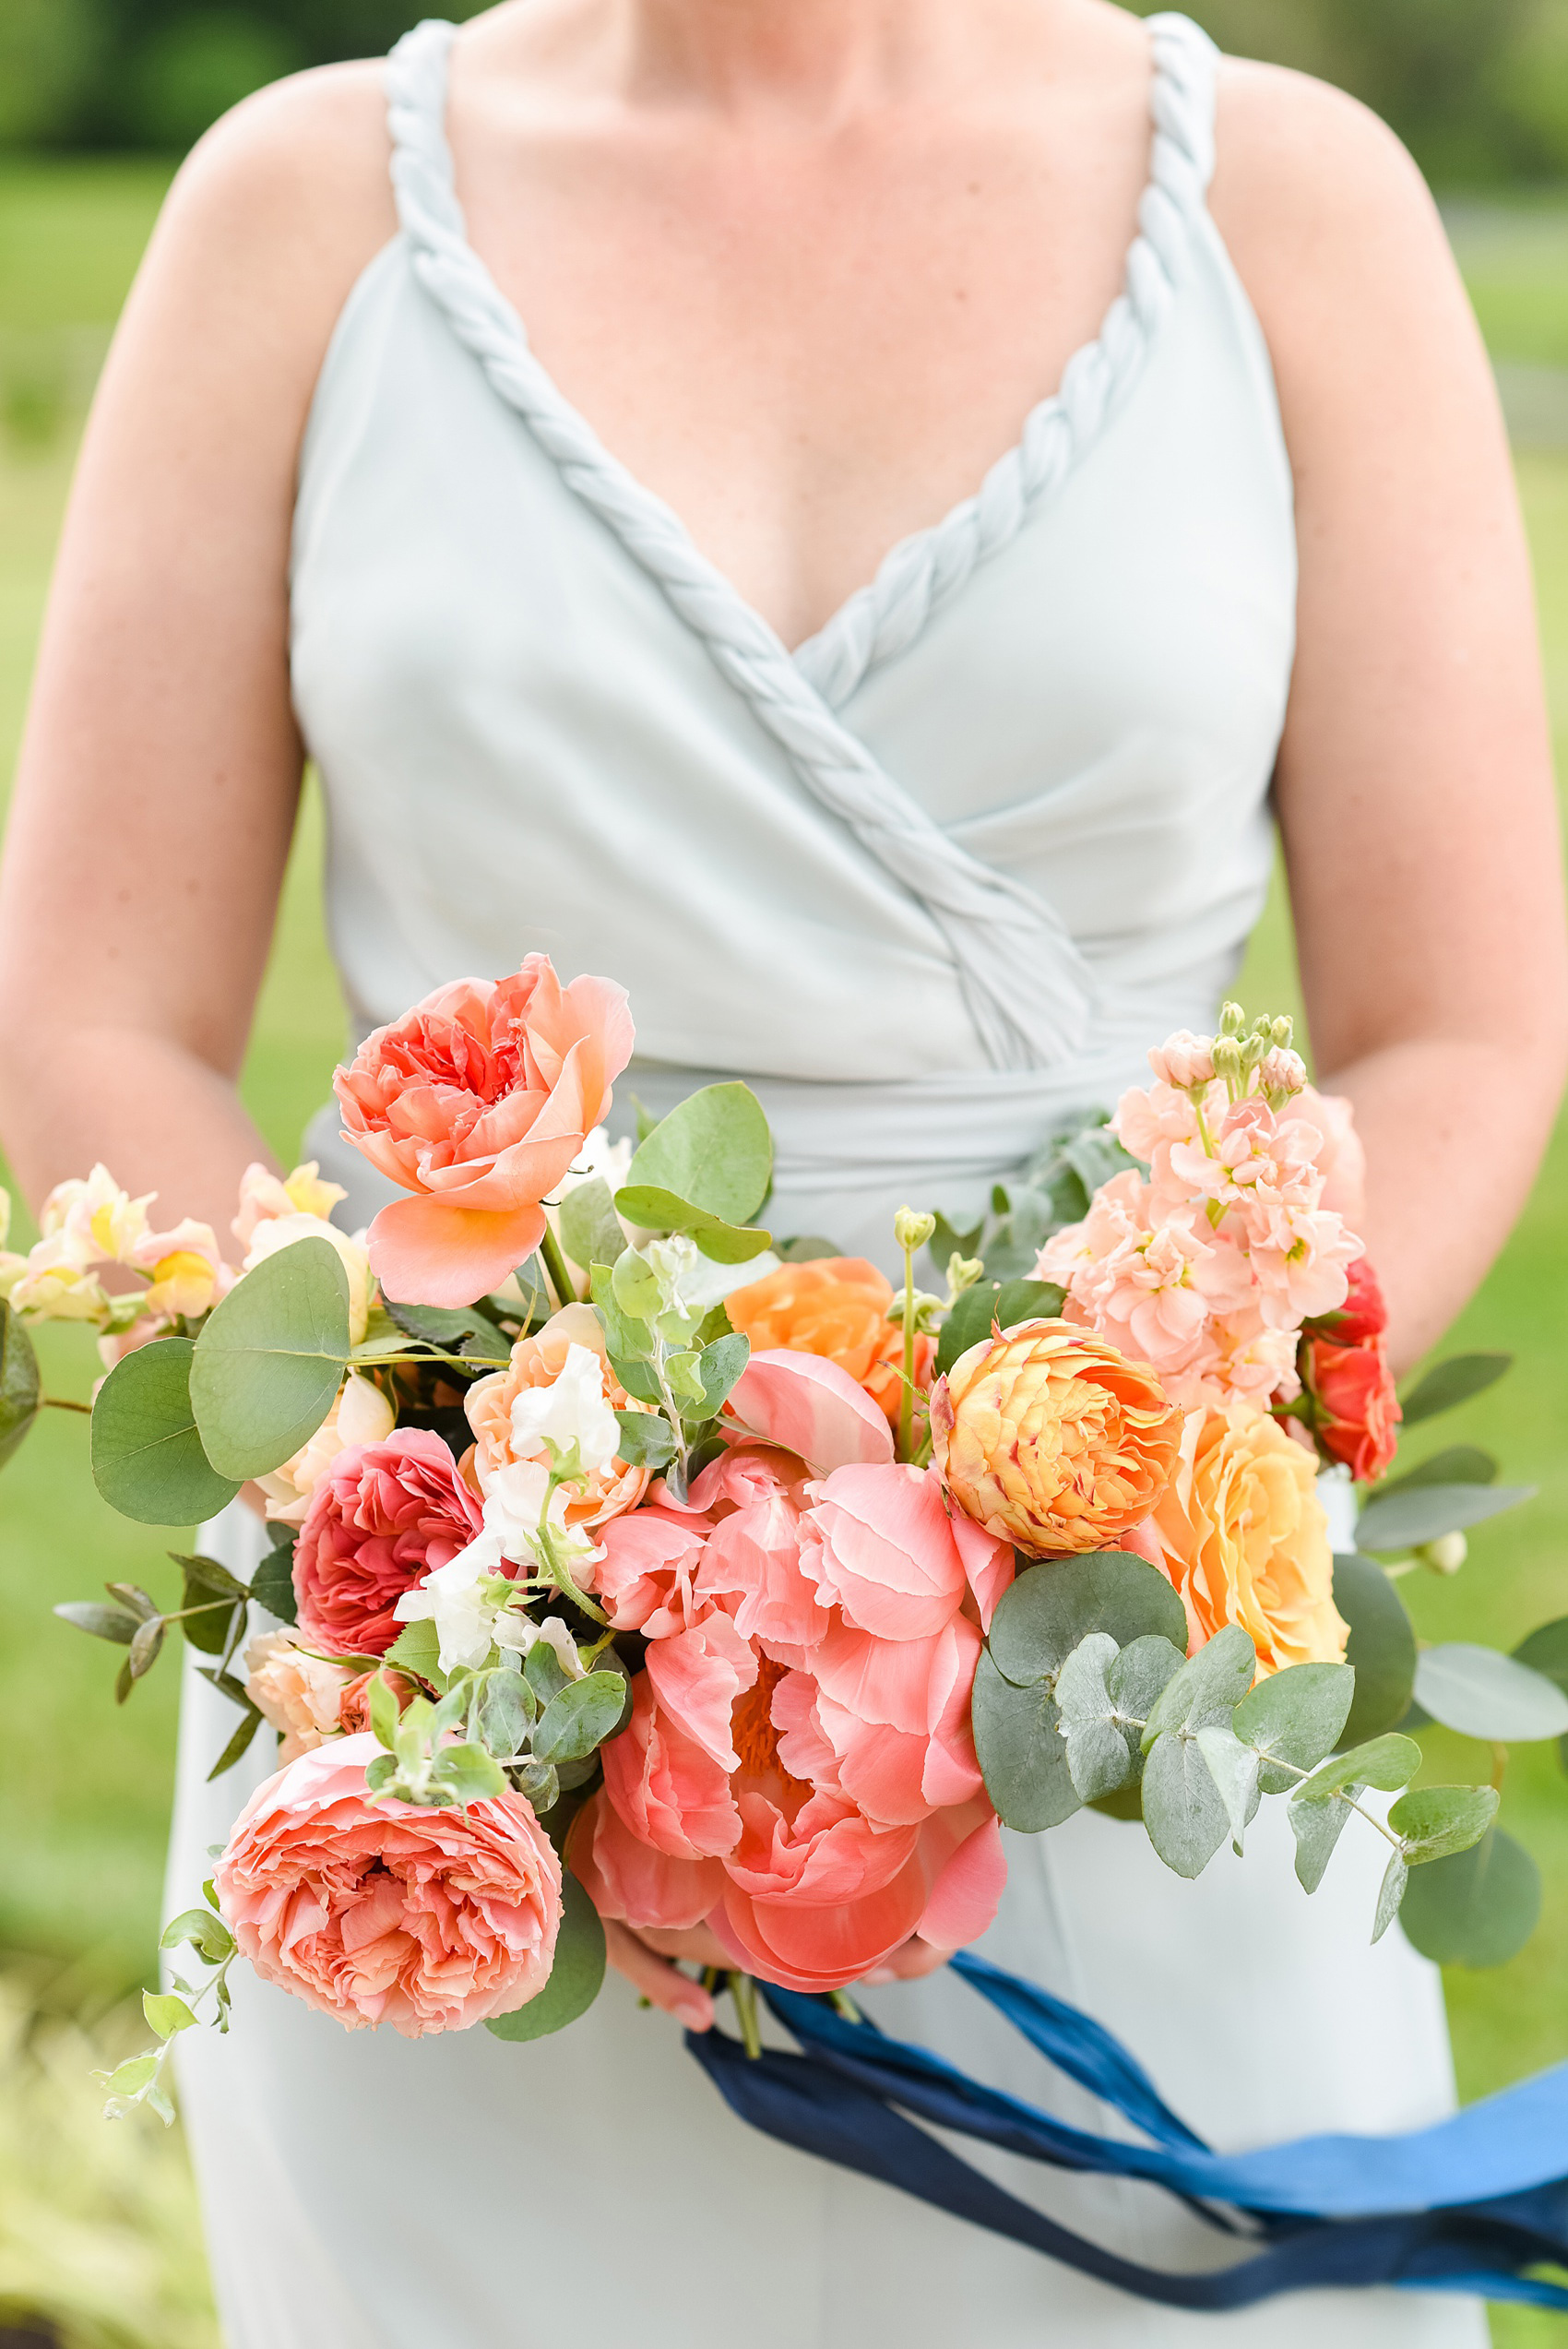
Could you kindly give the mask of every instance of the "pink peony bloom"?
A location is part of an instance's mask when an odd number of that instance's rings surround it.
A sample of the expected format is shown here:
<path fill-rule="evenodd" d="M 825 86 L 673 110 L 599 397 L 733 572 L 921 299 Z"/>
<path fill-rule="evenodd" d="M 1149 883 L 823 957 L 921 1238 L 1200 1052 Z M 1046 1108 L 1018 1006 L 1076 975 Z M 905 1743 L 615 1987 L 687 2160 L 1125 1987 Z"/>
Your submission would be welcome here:
<path fill-rule="evenodd" d="M 809 1667 L 810 1714 L 802 1728 L 817 1733 L 833 1756 L 835 1783 L 868 1818 L 885 1825 L 919 1823 L 932 1812 L 969 1801 L 981 1793 L 982 1784 L 969 1725 L 969 1700 L 981 1646 L 980 1630 L 966 1616 L 956 1613 L 938 1631 L 915 1640 L 881 1640 L 839 1622 L 812 1653 Z M 789 1736 L 781 1739 L 780 1757 L 793 1768 Z M 790 1676 L 785 1687 L 809 1680 L 804 1672 Z M 774 1707 L 776 1720 L 783 1711 L 781 1689 Z"/>
<path fill-rule="evenodd" d="M 727 1401 L 726 1412 L 741 1431 L 795 1454 L 819 1475 L 850 1463 L 887 1463 L 894 1459 L 893 1438 L 886 1416 L 843 1368 L 823 1357 L 766 1349 L 754 1353 Z"/>
<path fill-rule="evenodd" d="M 942 1629 L 959 1610 L 976 1573 L 993 1590 L 997 1573 L 1012 1561 L 1009 1546 L 966 1519 L 967 1532 L 960 1536 L 945 1505 L 941 1480 L 933 1470 L 905 1466 L 840 1468 L 816 1486 L 802 1528 L 802 1564 L 825 1605 L 837 1605 L 848 1624 L 893 1642 L 922 1639 Z"/>
<path fill-rule="evenodd" d="M 714 1858 L 682 1859 L 655 1849 L 629 1830 L 601 1789 L 591 1797 L 573 1822 L 568 1840 L 568 1863 L 601 1916 L 624 1922 L 634 1929 L 688 1930 L 704 1922 L 722 1899 L 725 1878 L 721 1863 Z"/>
<path fill-rule="evenodd" d="M 368 1234 L 372 1267 L 386 1294 L 396 1300 L 459 1306 L 497 1287 L 540 1244 L 546 1222 L 541 1201 L 561 1183 L 610 1104 L 612 1084 L 631 1057 L 633 1031 L 624 991 L 602 979 L 583 976 L 564 988 L 547 957 L 534 954 L 513 975 L 493 984 L 469 980 L 442 987 L 391 1026 L 376 1031 L 335 1079 L 345 1134 L 384 1174 L 414 1196 L 381 1210 Z"/>
<path fill-rule="evenodd" d="M 256 1973 L 353 2029 L 387 2022 L 406 2037 L 466 2027 L 524 2005 L 542 1989 L 551 1973 L 561 1913 L 561 1874 L 555 1853 L 528 1804 L 515 1793 L 454 1808 L 422 1808 L 366 1796 L 364 1769 L 380 1749 L 371 1735 L 339 1739 L 303 1757 L 265 1783 L 243 1810 L 214 1875 L 222 1914 Z"/>
<path fill-rule="evenodd" d="M 606 1795 L 629 1830 L 655 1850 L 687 1862 L 717 1857 L 732 1850 L 742 1826 L 731 1787 L 729 1769 L 662 1711 L 646 1670 L 633 1681 L 633 1712 L 627 1727 L 600 1749 Z"/>
<path fill-rule="evenodd" d="M 615 1519 L 600 1530 L 601 1557 L 580 1568 L 583 1588 L 601 1601 L 612 1626 L 618 1630 L 642 1630 L 651 1639 L 666 1638 L 683 1629 L 695 1619 L 695 1578 L 704 1557 L 704 1526 L 655 1505 Z"/>
<path fill-rule="evenodd" d="M 333 1654 L 384 1654 L 402 1628 L 394 1612 L 398 1600 L 469 1545 L 481 1528 L 481 1504 L 461 1477 L 448 1447 L 431 1430 L 407 1430 L 339 1453 L 315 1485 L 296 1544 L 293 1570 L 301 1637 Z"/>

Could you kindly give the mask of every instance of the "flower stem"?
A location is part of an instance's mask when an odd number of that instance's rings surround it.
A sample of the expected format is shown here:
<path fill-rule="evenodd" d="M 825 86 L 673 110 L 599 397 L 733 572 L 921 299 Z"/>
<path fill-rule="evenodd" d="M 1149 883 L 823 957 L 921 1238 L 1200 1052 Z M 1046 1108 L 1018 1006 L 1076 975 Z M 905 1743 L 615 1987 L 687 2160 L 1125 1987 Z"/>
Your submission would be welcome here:
<path fill-rule="evenodd" d="M 554 1234 L 547 1222 L 539 1250 L 558 1302 L 561 1306 L 578 1301 L 577 1287 L 569 1271 Z"/>
<path fill-rule="evenodd" d="M 760 2059 L 762 2049 L 754 1981 L 747 1973 L 732 1971 L 728 1976 L 728 1985 L 746 2053 L 753 2059 Z"/>
<path fill-rule="evenodd" d="M 66 1399 L 46 1396 L 42 1399 L 44 1407 L 60 1409 L 90 1416 L 92 1408 L 90 1404 Z"/>

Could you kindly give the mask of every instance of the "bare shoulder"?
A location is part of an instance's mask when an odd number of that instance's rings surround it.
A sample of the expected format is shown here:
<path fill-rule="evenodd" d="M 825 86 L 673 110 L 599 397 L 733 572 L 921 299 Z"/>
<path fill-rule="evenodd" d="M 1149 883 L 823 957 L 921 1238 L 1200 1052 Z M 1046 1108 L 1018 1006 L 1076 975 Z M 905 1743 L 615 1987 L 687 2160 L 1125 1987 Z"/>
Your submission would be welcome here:
<path fill-rule="evenodd" d="M 395 232 L 382 66 L 378 62 L 329 66 L 294 76 L 256 93 L 224 117 L 198 143 L 176 176 L 148 252 L 125 322 L 131 338 L 187 339 L 198 318 L 203 340 L 215 356 L 253 359 L 262 346 L 276 367 L 275 391 L 289 378 L 313 383 L 337 316 L 359 274 Z"/>
<path fill-rule="evenodd" d="M 1335 366 L 1353 379 L 1363 363 L 1381 368 L 1397 352 L 1408 377 L 1451 365 L 1477 383 L 1486 380 L 1484 356 L 1435 203 L 1410 155 L 1389 127 L 1350 95 L 1304 75 L 1263 64 L 1227 59 L 1221 72 L 1217 123 L 1217 165 L 1210 207 L 1270 344 L 1288 415 Z"/>

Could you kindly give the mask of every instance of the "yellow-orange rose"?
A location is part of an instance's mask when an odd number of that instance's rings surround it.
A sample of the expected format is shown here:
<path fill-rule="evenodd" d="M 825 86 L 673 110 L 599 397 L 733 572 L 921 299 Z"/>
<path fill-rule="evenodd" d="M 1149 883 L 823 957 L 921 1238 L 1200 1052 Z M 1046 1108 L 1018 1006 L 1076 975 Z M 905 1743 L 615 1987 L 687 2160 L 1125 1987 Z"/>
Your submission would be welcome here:
<path fill-rule="evenodd" d="M 900 1376 L 904 1344 L 903 1329 L 886 1319 L 894 1291 L 886 1277 L 865 1258 L 825 1258 L 786 1265 L 767 1277 L 731 1293 L 724 1302 L 732 1329 L 749 1338 L 754 1352 L 783 1348 L 833 1361 L 871 1395 L 896 1425 L 903 1392 Z M 914 1379 L 921 1388 L 929 1381 L 935 1353 L 935 1340 L 924 1332 L 915 1340 Z"/>
<path fill-rule="evenodd" d="M 1137 1544 L 1167 1573 L 1185 1603 L 1194 1650 L 1230 1623 L 1246 1630 L 1258 1651 L 1260 1674 L 1307 1662 L 1342 1662 L 1348 1630 L 1333 1603 L 1333 1562 L 1325 1514 L 1315 1489 L 1314 1457 L 1256 1405 L 1241 1402 L 1190 1415 L 1178 1470 L 1154 1511 L 1147 1538 Z"/>
<path fill-rule="evenodd" d="M 1105 1340 L 1059 1320 L 1036 1320 L 970 1348 L 932 1390 L 933 1456 L 955 1504 L 992 1533 L 1036 1557 L 1106 1549 L 1151 1513 L 1175 1467 L 1182 1422 L 1149 1365 L 1130 1361 Z"/>

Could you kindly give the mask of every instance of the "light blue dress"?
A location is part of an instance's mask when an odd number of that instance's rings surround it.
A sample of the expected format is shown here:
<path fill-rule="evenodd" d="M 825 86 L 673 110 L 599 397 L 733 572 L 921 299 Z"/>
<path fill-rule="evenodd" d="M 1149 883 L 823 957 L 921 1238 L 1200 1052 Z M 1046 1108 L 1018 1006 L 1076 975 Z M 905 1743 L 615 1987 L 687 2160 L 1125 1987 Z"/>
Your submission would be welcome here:
<path fill-rule="evenodd" d="M 1215 53 L 1183 18 L 1153 19 L 1152 166 L 1122 297 L 970 500 L 891 552 L 875 578 L 793 654 L 601 445 L 533 359 L 521 324 L 467 242 L 442 125 L 449 26 L 420 27 L 388 66 L 401 229 L 352 290 L 324 366 L 303 452 L 292 568 L 293 692 L 330 807 L 330 934 L 361 1033 L 459 973 L 505 972 L 532 948 L 629 985 L 639 1055 L 622 1090 L 659 1111 L 715 1071 L 744 1074 L 765 1099 L 779 1146 L 771 1221 L 886 1259 L 900 1199 L 969 1210 L 1074 1107 L 1111 1101 L 1165 1032 L 1210 1019 L 1263 902 L 1272 853 L 1267 793 L 1291 676 L 1296 573 L 1290 474 L 1264 338 L 1207 211 Z M 1266 2339 L 1274 2349 L 1479 2349 L 1485 2323 L 1473 2303 L 1383 2294 L 1304 2296 L 1234 2320 L 1155 2309 L 743 2129 L 684 2054 L 676 2028 L 612 1979 L 592 2014 L 553 2041 L 507 2048 L 480 2031 L 417 2044 L 339 2028 L 247 1979 L 232 2038 L 181 2043 L 184 2088 L 230 2349 L 542 2349 L 585 2336 L 657 2349 L 1004 2349 Z M 1403 2128 L 1446 2110 L 1454 2093 L 1437 1975 L 1396 1934 L 1368 1947 L 1378 1859 L 1350 1842 L 1310 1902 L 1269 1815 L 1194 1887 L 1166 1873 L 1137 1831 L 1087 1813 L 1044 1839 L 1009 1838 L 1010 1883 L 986 1950 L 1084 2005 L 1123 2036 L 1193 2124 L 1228 2149 L 1318 2128 Z M 1146 2188 L 1063 2177 L 980 2155 L 1016 2192 L 1143 2261 L 1200 2267 L 1226 2257 L 1223 2240 Z M 1095 2128 L 1107 2116 L 1013 2044 L 953 1977 L 869 1997 L 889 2025 Z M 269 1753 L 206 1788 L 224 1708 L 190 1682 L 170 1895 L 184 1907 Z M 378 1198 L 328 1116 L 310 1141 L 365 1215 Z M 210 1535 L 240 1564 L 255 1532 L 228 1520 Z"/>

